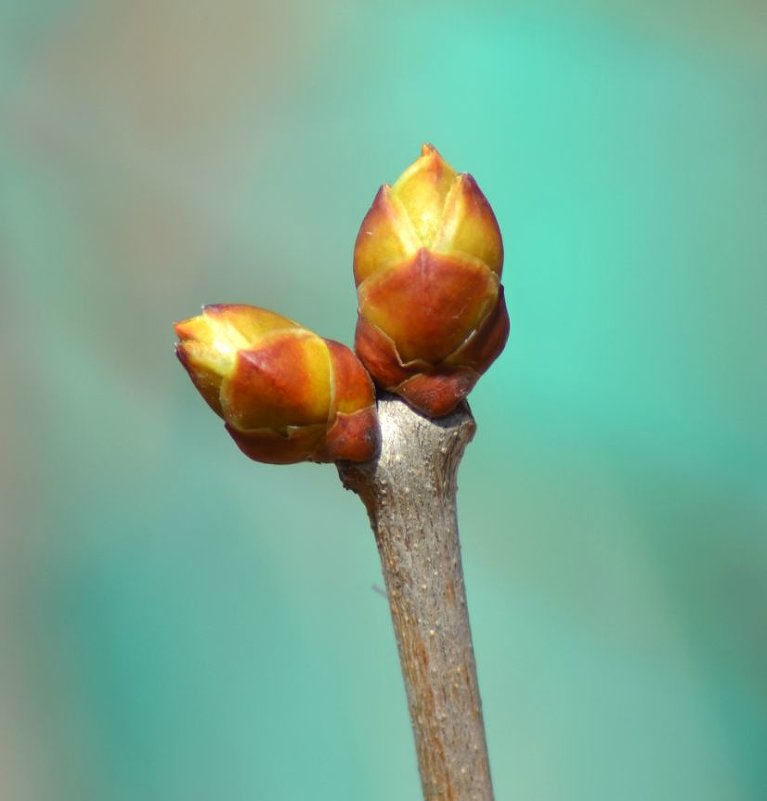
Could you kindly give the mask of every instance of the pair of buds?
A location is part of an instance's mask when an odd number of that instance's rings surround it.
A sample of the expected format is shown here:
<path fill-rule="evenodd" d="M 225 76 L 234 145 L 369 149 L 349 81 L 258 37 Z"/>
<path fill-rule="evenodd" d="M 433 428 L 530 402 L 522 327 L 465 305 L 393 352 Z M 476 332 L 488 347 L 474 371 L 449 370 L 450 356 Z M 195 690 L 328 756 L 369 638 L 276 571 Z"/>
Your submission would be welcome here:
<path fill-rule="evenodd" d="M 503 258 L 501 234 L 490 206 L 471 175 L 456 173 L 431 146 L 425 145 L 420 158 L 391 186 L 382 186 L 361 225 L 354 251 L 354 274 L 358 297 L 358 320 L 354 353 L 342 344 L 321 337 L 272 311 L 241 305 L 206 306 L 201 315 L 176 324 L 177 355 L 208 404 L 223 420 L 236 443 L 250 458 L 269 463 L 366 461 L 376 456 L 380 438 L 376 412 L 374 385 L 396 394 L 428 417 L 448 415 L 468 394 L 480 376 L 500 354 L 508 337 L 509 321 L 500 280 Z"/>

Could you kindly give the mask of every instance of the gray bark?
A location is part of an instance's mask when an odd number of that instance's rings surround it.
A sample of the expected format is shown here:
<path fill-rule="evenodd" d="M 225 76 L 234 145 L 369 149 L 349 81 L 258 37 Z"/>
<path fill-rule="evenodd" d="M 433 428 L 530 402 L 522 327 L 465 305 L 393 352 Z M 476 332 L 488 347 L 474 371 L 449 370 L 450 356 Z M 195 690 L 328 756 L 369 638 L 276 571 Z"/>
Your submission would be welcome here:
<path fill-rule="evenodd" d="M 376 460 L 361 464 L 339 463 L 339 473 L 345 486 L 359 494 L 367 508 L 381 560 L 408 699 L 425 801 L 492 801 L 493 795 L 472 643 L 467 611 L 456 512 L 456 472 L 465 447 L 475 432 L 475 423 L 466 404 L 447 417 L 437 420 L 426 419 L 397 398 L 386 396 L 378 402 L 382 432 L 382 452 Z"/>

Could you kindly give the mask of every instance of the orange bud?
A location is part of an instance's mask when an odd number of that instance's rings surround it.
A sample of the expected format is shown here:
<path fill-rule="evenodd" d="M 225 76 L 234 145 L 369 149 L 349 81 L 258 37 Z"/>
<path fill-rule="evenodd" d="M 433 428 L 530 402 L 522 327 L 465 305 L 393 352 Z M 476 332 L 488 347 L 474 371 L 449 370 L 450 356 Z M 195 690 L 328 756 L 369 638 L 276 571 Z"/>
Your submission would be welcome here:
<path fill-rule="evenodd" d="M 305 461 L 329 462 L 341 460 L 366 461 L 376 454 L 380 439 L 373 386 L 365 369 L 349 348 L 318 336 L 290 320 L 264 309 L 243 305 L 220 304 L 204 307 L 202 315 L 175 324 L 175 330 L 180 340 L 176 347 L 178 357 L 205 400 L 225 422 L 227 430 L 244 453 L 255 460 L 277 464 Z"/>
<path fill-rule="evenodd" d="M 355 350 L 376 382 L 385 389 L 400 395 L 417 409 L 435 418 L 447 414 L 467 395 L 481 375 L 503 350 L 509 331 L 509 322 L 500 281 L 503 259 L 502 239 L 494 213 L 471 175 L 456 173 L 431 145 L 423 145 L 422 156 L 406 170 L 393 186 L 382 186 L 360 228 L 354 250 L 354 272 L 359 305 Z"/>

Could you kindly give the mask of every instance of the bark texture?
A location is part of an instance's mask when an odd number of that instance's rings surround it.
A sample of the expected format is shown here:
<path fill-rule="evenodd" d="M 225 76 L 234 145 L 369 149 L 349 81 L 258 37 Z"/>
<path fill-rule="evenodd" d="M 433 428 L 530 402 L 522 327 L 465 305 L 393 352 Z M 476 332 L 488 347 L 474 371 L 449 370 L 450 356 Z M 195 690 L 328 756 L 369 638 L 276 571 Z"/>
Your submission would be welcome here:
<path fill-rule="evenodd" d="M 474 434 L 475 424 L 467 405 L 461 405 L 455 413 L 438 420 L 426 419 L 397 398 L 387 396 L 378 401 L 382 434 L 382 452 L 376 460 L 361 464 L 339 463 L 339 473 L 345 486 L 358 493 L 366 505 L 380 555 L 405 683 L 425 801 L 492 801 L 493 795 L 464 585 L 456 512 L 456 472 L 465 447 Z"/>

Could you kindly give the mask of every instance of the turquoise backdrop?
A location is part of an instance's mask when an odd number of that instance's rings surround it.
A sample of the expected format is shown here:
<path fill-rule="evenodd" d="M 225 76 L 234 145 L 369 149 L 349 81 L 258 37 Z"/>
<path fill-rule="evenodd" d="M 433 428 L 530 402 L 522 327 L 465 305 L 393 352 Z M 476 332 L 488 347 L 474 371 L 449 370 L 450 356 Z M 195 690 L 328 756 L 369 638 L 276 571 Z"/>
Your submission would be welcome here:
<path fill-rule="evenodd" d="M 350 254 L 357 227 L 380 183 L 391 182 L 430 140 L 457 169 L 472 171 L 495 208 L 507 243 L 505 282 L 512 320 L 510 345 L 471 396 L 480 431 L 461 465 L 459 507 L 469 597 L 497 798 L 533 801 L 761 801 L 767 791 L 767 6 L 745 0 L 522 2 L 161 0 L 2 0 L 0 16 L 0 793 L 3 801 L 418 801 L 420 792 L 405 702 L 374 544 L 359 500 L 342 490 L 332 466 L 267 467 L 245 460 L 173 360 L 171 324 L 208 302 L 239 301 L 271 307 L 330 337 L 351 343 L 356 313 Z"/>

